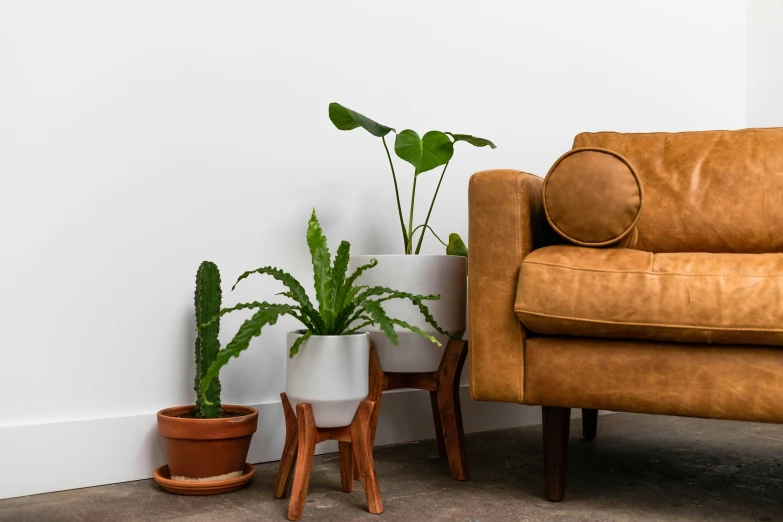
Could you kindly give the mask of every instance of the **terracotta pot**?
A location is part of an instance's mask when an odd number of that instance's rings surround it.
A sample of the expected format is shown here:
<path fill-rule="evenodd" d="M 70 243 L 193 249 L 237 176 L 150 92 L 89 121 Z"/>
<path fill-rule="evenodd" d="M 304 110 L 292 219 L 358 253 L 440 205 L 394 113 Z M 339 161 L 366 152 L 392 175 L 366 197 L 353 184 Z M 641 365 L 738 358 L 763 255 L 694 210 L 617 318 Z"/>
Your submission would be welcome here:
<path fill-rule="evenodd" d="M 258 411 L 251 407 L 223 404 L 222 411 L 243 414 L 241 417 L 209 419 L 182 418 L 178 416 L 194 411 L 195 406 L 185 406 L 169 408 L 159 411 L 157 415 L 158 430 L 163 439 L 171 478 L 177 480 L 216 481 L 242 476 L 252 436 L 257 429 Z"/>

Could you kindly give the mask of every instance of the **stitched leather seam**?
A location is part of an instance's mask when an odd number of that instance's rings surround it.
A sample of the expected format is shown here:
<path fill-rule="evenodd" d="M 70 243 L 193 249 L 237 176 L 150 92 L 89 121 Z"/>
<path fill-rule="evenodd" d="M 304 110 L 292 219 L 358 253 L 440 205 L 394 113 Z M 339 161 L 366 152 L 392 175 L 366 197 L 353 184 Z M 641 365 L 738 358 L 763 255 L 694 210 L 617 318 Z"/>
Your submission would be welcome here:
<path fill-rule="evenodd" d="M 538 265 L 569 270 L 602 273 L 642 275 L 661 276 L 694 277 L 729 277 L 752 278 L 782 278 L 783 274 L 766 275 L 736 274 L 692 274 L 676 272 L 656 272 L 624 270 L 610 270 L 578 267 L 535 261 L 529 261 L 525 260 L 522 265 Z"/>
<path fill-rule="evenodd" d="M 469 345 L 470 367 L 475 369 L 475 358 L 472 340 L 473 334 L 475 331 L 473 317 L 475 312 L 474 312 L 473 308 L 469 308 L 469 315 L 468 319 L 469 325 Z M 468 264 L 468 296 L 476 296 L 473 288 L 475 277 L 470 277 L 470 264 Z M 473 190 L 474 180 L 474 176 L 471 176 L 469 180 L 468 203 L 469 209 L 471 205 L 470 196 Z M 471 371 L 469 376 L 471 392 L 476 389 L 475 384 L 475 372 Z M 470 236 L 469 238 L 468 244 L 471 245 Z M 475 270 L 475 261 L 473 267 Z M 470 249 L 469 251 L 469 259 L 470 257 Z"/>
<path fill-rule="evenodd" d="M 596 247 L 607 246 L 615 244 L 619 242 L 629 234 L 636 226 L 640 217 L 644 198 L 643 193 L 644 193 L 640 178 L 636 170 L 630 162 L 618 152 L 598 147 L 575 147 L 558 158 L 552 166 L 545 177 L 542 186 L 542 202 L 547 220 L 552 228 L 565 239 L 578 245 Z M 639 201 L 636 211 L 636 215 L 630 224 L 626 227 L 622 233 L 612 238 L 606 240 L 596 241 L 585 241 L 572 237 L 558 226 L 552 218 L 546 204 L 546 188 L 552 176 L 561 162 L 569 156 L 578 153 L 587 151 L 599 152 L 610 155 L 614 157 L 626 165 L 634 178 L 639 192 Z"/>
<path fill-rule="evenodd" d="M 521 209 L 520 186 L 523 178 L 521 175 L 517 177 L 515 185 L 515 197 L 516 203 L 515 208 L 516 212 L 517 232 L 517 272 L 520 269 L 522 261 L 522 253 L 521 236 L 522 232 L 521 221 Z M 519 367 L 517 372 L 518 376 L 518 402 L 523 403 L 523 359 L 524 355 L 523 350 L 522 326 L 521 323 L 517 329 L 519 348 Z"/>
<path fill-rule="evenodd" d="M 530 315 L 560 319 L 572 320 L 590 323 L 596 323 L 622 325 L 637 326 L 646 326 L 676 328 L 690 328 L 704 330 L 736 331 L 751 332 L 757 331 L 760 332 L 783 332 L 783 328 L 740 327 L 728 327 L 682 324 L 651 323 L 641 322 L 630 322 L 583 318 L 572 316 L 566 316 L 519 309 L 515 308 L 515 312 Z"/>

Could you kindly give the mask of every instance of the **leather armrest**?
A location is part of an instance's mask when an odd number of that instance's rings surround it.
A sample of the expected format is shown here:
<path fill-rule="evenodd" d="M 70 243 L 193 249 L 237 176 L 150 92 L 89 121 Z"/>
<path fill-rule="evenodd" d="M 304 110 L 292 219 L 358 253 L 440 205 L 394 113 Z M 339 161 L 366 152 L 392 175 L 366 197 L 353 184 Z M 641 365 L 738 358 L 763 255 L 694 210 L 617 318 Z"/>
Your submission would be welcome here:
<path fill-rule="evenodd" d="M 514 170 L 492 170 L 476 173 L 471 177 L 469 187 L 469 329 L 471 366 L 471 394 L 474 399 L 523 403 L 524 343 L 527 333 L 514 312 L 514 304 L 521 260 L 533 249 L 553 243 L 555 234 L 546 221 L 541 194 L 543 179 L 530 174 Z"/>

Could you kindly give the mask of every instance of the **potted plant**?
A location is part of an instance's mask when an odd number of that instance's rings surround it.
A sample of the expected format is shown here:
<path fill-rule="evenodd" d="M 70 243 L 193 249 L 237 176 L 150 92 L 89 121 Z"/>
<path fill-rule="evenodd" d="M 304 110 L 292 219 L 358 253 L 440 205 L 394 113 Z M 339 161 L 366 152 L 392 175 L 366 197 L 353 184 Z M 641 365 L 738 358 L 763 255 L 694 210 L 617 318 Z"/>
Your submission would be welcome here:
<path fill-rule="evenodd" d="M 352 256 L 350 267 L 362 266 L 372 257 L 380 260 L 378 269 L 361 277 L 360 282 L 372 286 L 390 286 L 414 293 L 441 295 L 441 300 L 432 305 L 432 314 L 443 328 L 438 328 L 405 310 L 391 305 L 388 311 L 434 336 L 441 342 L 441 347 L 424 341 L 419 337 L 403 331 L 396 332 L 403 341 L 399 347 L 392 346 L 376 328 L 368 327 L 382 368 L 385 372 L 431 372 L 437 370 L 443 355 L 442 345 L 451 337 L 461 338 L 466 328 L 467 248 L 457 233 L 450 234 L 448 244 L 444 243 L 430 226 L 429 222 L 441 184 L 454 153 L 454 146 L 461 141 L 474 146 L 496 148 L 491 141 L 465 134 L 435 131 L 429 131 L 421 137 L 412 130 L 408 129 L 396 134 L 394 149 L 396 155 L 413 167 L 411 201 L 406 224 L 400 199 L 395 168 L 385 137 L 396 130 L 378 123 L 337 103 L 330 103 L 329 118 L 338 130 L 348 131 L 360 127 L 382 140 L 392 175 L 403 242 L 403 255 Z M 421 224 L 414 226 L 414 211 L 418 176 L 442 166 L 443 167 L 425 219 Z M 431 232 L 446 248 L 446 255 L 419 255 L 426 232 Z"/>
<path fill-rule="evenodd" d="M 348 274 L 350 244 L 344 240 L 340 244 L 333 260 L 314 210 L 308 224 L 307 239 L 313 266 L 316 304 L 312 303 L 302 285 L 290 274 L 269 266 L 246 272 L 239 277 L 236 284 L 253 274 L 269 275 L 282 283 L 288 289 L 280 294 L 292 300 L 294 304 L 272 304 L 265 302 L 242 303 L 220 310 L 219 314 L 200 328 L 208 328 L 223 315 L 238 310 L 252 309 L 256 312 L 241 325 L 233 339 L 220 351 L 201 381 L 200 392 L 204 403 L 209 404 L 211 387 L 222 366 L 248 348 L 250 341 L 260 335 L 264 326 L 275 324 L 280 316 L 289 315 L 298 320 L 304 328 L 287 333 L 288 355 L 286 373 L 286 393 L 293 407 L 302 402 L 311 403 L 316 426 L 325 428 L 350 425 L 359 406 L 368 395 L 370 338 L 365 329 L 375 325 L 394 346 L 399 342 L 396 326 L 421 337 L 428 343 L 439 344 L 435 338 L 418 327 L 387 313 L 391 303 L 409 301 L 433 328 L 440 329 L 423 302 L 439 300 L 438 295 L 418 295 L 394 290 L 384 286 L 356 285 L 358 277 L 377 266 L 377 260 L 371 259 Z"/>
<path fill-rule="evenodd" d="M 219 332 L 219 320 L 210 321 L 207 326 L 198 326 L 219 314 L 221 304 L 220 275 L 216 264 L 205 261 L 199 267 L 196 280 L 195 302 L 197 333 L 195 348 L 196 374 L 195 381 L 196 405 L 167 408 L 157 413 L 158 430 L 163 439 L 168 463 L 168 477 L 158 481 L 168 489 L 189 494 L 216 493 L 241 487 L 252 475 L 252 467 L 246 467 L 246 460 L 252 436 L 257 429 L 258 413 L 253 407 L 221 404 L 220 397 L 221 388 L 218 373 L 211 374 L 209 378 L 209 390 L 204 394 L 201 390 L 203 380 L 220 353 Z"/>

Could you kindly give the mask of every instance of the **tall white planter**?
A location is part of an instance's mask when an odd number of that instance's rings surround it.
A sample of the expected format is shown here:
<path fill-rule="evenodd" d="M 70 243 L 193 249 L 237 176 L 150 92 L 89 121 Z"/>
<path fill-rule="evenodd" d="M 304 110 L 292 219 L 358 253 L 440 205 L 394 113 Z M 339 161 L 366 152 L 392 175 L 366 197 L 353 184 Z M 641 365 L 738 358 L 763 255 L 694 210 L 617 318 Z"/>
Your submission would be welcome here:
<path fill-rule="evenodd" d="M 304 402 L 311 404 L 316 426 L 325 428 L 347 426 L 351 424 L 359 406 L 369 393 L 369 355 L 370 339 L 368 333 L 363 332 L 345 336 L 323 336 L 313 335 L 299 347 L 299 351 L 293 358 L 287 357 L 286 378 L 286 394 L 293 408 Z M 303 330 L 287 332 L 287 345 L 289 350 L 297 338 L 302 337 Z"/>
<path fill-rule="evenodd" d="M 350 257 L 350 272 L 374 258 L 379 261 L 376 267 L 363 273 L 356 284 L 388 287 L 395 290 L 424 295 L 441 295 L 440 300 L 424 302 L 438 323 L 446 332 L 462 336 L 466 327 L 467 258 L 458 256 L 436 255 L 362 255 Z M 380 362 L 381 368 L 386 372 L 432 372 L 438 369 L 449 337 L 440 334 L 426 322 L 416 306 L 408 300 L 390 300 L 383 303 L 384 309 L 390 317 L 396 318 L 418 327 L 437 338 L 442 343 L 441 347 L 406 329 L 394 327 L 399 339 L 399 346 L 394 346 L 377 326 L 367 327 Z"/>

